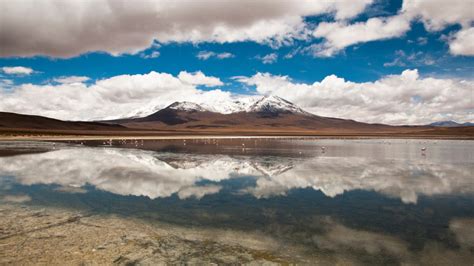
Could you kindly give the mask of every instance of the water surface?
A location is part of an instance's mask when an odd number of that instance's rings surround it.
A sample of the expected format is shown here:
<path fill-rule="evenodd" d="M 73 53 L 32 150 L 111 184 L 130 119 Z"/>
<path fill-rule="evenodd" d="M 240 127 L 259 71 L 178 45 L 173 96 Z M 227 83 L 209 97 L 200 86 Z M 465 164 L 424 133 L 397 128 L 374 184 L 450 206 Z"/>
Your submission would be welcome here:
<path fill-rule="evenodd" d="M 267 237 L 276 243 L 277 251 L 288 250 L 309 260 L 323 259 L 327 261 L 343 257 L 352 263 L 363 264 L 398 263 L 472 265 L 474 256 L 474 141 L 384 140 L 295 140 L 239 139 L 233 140 L 116 141 L 111 143 L 100 141 L 76 143 L 0 142 L 0 149 L 6 150 L 37 151 L 30 154 L 5 153 L 0 159 L 0 194 L 5 199 L 18 198 L 24 204 L 45 207 L 60 207 L 141 219 L 151 224 L 161 223 L 210 232 L 235 231 Z"/>

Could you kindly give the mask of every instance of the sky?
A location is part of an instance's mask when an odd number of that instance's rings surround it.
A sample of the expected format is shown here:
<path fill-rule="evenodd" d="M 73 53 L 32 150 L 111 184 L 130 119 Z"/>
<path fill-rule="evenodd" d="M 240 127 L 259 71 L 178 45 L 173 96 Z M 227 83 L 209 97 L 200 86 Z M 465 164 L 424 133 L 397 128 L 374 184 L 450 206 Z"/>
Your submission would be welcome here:
<path fill-rule="evenodd" d="M 237 1 L 225 0 L 139 0 L 135 1 L 107 0 L 0 0 L 0 111 L 39 115 L 68 120 L 97 120 L 124 117 L 149 110 L 157 110 L 179 100 L 218 106 L 239 98 L 272 95 L 280 96 L 317 115 L 358 120 L 363 122 L 399 125 L 429 124 L 436 121 L 453 120 L 460 122 L 474 122 L 474 0 L 407 0 L 399 1 L 377 0 L 296 1 L 284 0 Z"/>

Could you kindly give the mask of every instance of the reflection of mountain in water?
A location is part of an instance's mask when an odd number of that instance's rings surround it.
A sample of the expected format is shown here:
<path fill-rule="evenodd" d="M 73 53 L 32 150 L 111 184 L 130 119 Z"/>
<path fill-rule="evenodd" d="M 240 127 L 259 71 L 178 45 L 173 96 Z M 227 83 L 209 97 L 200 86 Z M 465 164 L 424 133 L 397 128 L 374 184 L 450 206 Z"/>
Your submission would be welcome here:
<path fill-rule="evenodd" d="M 360 157 L 342 157 L 282 158 L 275 156 L 239 156 L 160 153 L 139 150 L 106 148 L 67 148 L 45 153 L 0 158 L 0 175 L 10 175 L 15 177 L 16 182 L 26 185 L 39 184 L 57 184 L 64 187 L 81 187 L 89 183 L 99 189 L 122 195 L 143 195 L 151 198 L 168 197 L 176 193 L 181 198 L 195 197 L 200 198 L 206 195 L 218 193 L 222 187 L 219 181 L 246 176 L 253 176 L 256 180 L 255 184 L 242 190 L 259 198 L 286 194 L 290 189 L 312 188 L 332 197 L 342 194 L 346 191 L 357 190 L 366 190 L 375 191 L 391 197 L 399 198 L 406 203 L 414 203 L 420 195 L 428 196 L 458 193 L 472 193 L 474 189 L 471 175 L 474 170 L 473 164 L 454 164 L 433 163 L 427 160 L 414 160 L 394 159 L 388 160 Z"/>

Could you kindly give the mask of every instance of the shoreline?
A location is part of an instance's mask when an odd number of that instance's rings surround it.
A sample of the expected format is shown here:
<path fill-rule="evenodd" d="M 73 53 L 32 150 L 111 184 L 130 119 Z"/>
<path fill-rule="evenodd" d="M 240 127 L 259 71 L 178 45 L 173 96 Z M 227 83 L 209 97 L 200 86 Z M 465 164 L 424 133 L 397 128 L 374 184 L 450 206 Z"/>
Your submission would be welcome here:
<path fill-rule="evenodd" d="M 92 141 L 115 140 L 182 140 L 233 139 L 305 139 L 386 139 L 405 139 L 450 140 L 474 140 L 474 136 L 449 136 L 417 135 L 399 135 L 401 134 L 385 135 L 379 135 L 163 135 L 159 136 L 141 135 L 57 135 L 31 136 L 27 135 L 21 136 L 4 136 L 0 135 L 0 141 Z"/>

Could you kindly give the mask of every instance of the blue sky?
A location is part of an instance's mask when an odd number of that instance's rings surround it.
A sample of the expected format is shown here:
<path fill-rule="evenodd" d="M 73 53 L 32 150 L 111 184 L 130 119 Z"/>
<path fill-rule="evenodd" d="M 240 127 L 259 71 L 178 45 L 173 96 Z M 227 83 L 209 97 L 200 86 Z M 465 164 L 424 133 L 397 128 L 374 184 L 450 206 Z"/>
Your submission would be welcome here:
<path fill-rule="evenodd" d="M 212 19 L 200 28 L 194 28 L 175 18 L 185 30 L 173 34 L 149 31 L 146 37 L 154 38 L 154 44 L 142 44 L 141 40 L 129 45 L 117 45 L 117 42 L 129 42 L 111 35 L 110 44 L 106 41 L 95 43 L 92 39 L 81 44 L 81 39 L 76 39 L 61 31 L 63 26 L 56 22 L 45 21 L 46 12 L 32 15 L 33 24 L 36 15 L 38 27 L 48 26 L 50 30 L 40 33 L 32 32 L 32 40 L 28 40 L 26 25 L 17 32 L 26 32 L 22 39 L 8 31 L 2 31 L 8 41 L 1 45 L 5 48 L 0 57 L 0 69 L 19 66 L 33 70 L 30 74 L 0 72 L 3 83 L 4 99 L 27 83 L 37 86 L 58 85 L 54 80 L 60 77 L 83 76 L 90 79 L 81 82 L 90 87 L 98 81 L 121 75 L 147 74 L 153 71 L 177 76 L 182 70 L 191 73 L 200 71 L 207 76 L 219 78 L 224 83 L 218 87 L 195 83 L 196 89 L 204 91 L 219 90 L 235 94 L 262 94 L 263 89 L 257 88 L 263 84 L 241 80 L 234 77 L 252 77 L 262 72 L 275 78 L 284 77 L 292 84 L 313 84 L 333 75 L 344 80 L 360 84 L 379 81 L 390 75 L 399 75 L 406 70 L 416 70 L 420 80 L 431 77 L 445 81 L 473 81 L 474 66 L 473 47 L 455 34 L 465 31 L 471 34 L 474 14 L 469 13 L 455 18 L 441 8 L 426 13 L 423 7 L 432 10 L 429 2 L 411 7 L 401 1 L 365 0 L 360 11 L 350 10 L 350 1 L 339 7 L 327 7 L 330 11 L 314 11 L 312 15 L 306 15 L 304 9 L 297 9 L 292 16 L 300 18 L 301 22 L 286 21 L 285 13 L 269 14 L 270 18 L 277 21 L 281 20 L 283 25 L 291 24 L 298 32 L 292 31 L 271 33 L 270 25 L 268 37 L 259 37 L 265 33 L 265 27 L 240 37 L 239 33 L 231 32 L 233 28 L 221 36 L 205 36 L 206 27 L 214 27 Z M 439 118 L 455 118 L 459 120 L 469 120 L 473 117 L 471 106 L 463 106 L 458 114 L 448 113 L 431 114 Z M 336 33 L 357 24 L 363 24 L 355 38 L 365 35 L 353 43 Z M 307 35 L 308 31 L 316 32 L 324 21 L 337 28 L 319 38 L 316 33 Z M 0 105 L 6 111 L 23 111 L 18 105 L 26 102 L 22 99 L 14 103 Z M 241 22 L 228 21 L 229 27 L 237 27 L 235 32 L 245 31 L 255 25 L 245 25 L 240 29 Z M 0 6 L 25 12 L 25 6 L 18 6 L 2 0 Z M 451 5 L 459 5 L 458 9 L 451 12 L 469 8 L 468 1 L 454 1 Z M 369 27 L 367 21 L 374 18 L 383 22 L 379 26 Z M 403 17 L 392 26 L 385 25 L 386 20 Z M 310 47 L 321 47 L 328 54 L 320 55 Z M 214 54 L 206 59 L 198 58 L 198 54 L 207 52 Z M 17 25 L 15 19 L 7 17 L 5 25 Z M 391 122 L 378 116 L 369 122 Z M 405 114 L 408 123 L 427 120 L 408 119 L 411 114 Z M 80 38 L 98 38 L 92 32 Z M 296 101 L 304 107 L 313 108 L 312 104 Z M 454 41 L 459 40 L 459 49 L 453 50 Z M 217 58 L 222 53 L 230 53 L 227 58 Z M 263 22 L 252 16 L 257 26 Z M 193 31 L 203 31 L 194 39 Z M 272 56 L 275 60 L 262 60 L 266 56 Z M 202 1 L 203 5 L 212 5 L 211 1 Z M 281 1 L 288 5 L 298 5 L 289 1 Z M 78 24 L 75 28 L 89 26 Z M 52 36 L 44 41 L 47 34 Z M 57 23 L 58 33 L 53 23 Z M 191 33 L 187 30 L 187 26 L 191 27 Z M 159 23 L 172 23 L 167 20 Z M 46 113 L 38 110 L 39 115 Z M 403 123 L 398 120 L 392 123 Z M 138 24 L 145 22 L 133 21 Z"/>
<path fill-rule="evenodd" d="M 441 39 L 443 35 L 448 35 L 455 27 L 451 27 L 439 32 L 430 33 L 426 31 L 421 23 L 415 23 L 406 35 L 396 39 L 375 41 L 356 45 L 350 47 L 340 54 L 326 58 L 314 57 L 308 54 L 297 54 L 292 58 L 288 59 L 284 57 L 299 47 L 306 47 L 319 41 L 314 39 L 310 42 L 300 41 L 290 46 L 286 46 L 274 49 L 266 45 L 253 42 L 243 42 L 219 44 L 213 43 L 192 44 L 188 43 L 178 43 L 162 44 L 159 49 L 149 48 L 140 53 L 132 55 L 127 54 L 115 56 L 102 52 L 92 52 L 66 59 L 38 56 L 30 58 L 0 58 L 0 66 L 27 66 L 39 72 L 33 75 L 13 77 L 16 82 L 23 82 L 44 83 L 55 77 L 62 76 L 87 76 L 93 79 L 100 79 L 123 74 L 140 74 L 155 71 L 176 74 L 184 70 L 192 72 L 197 71 L 202 71 L 209 75 L 219 77 L 227 82 L 231 82 L 230 77 L 243 75 L 249 76 L 259 72 L 267 72 L 277 75 L 287 75 L 298 81 L 305 82 L 311 82 L 318 81 L 329 75 L 333 74 L 355 82 L 374 81 L 385 75 L 392 74 L 398 74 L 406 68 L 417 68 L 422 75 L 433 76 L 458 77 L 472 79 L 474 68 L 474 58 L 469 56 L 456 56 L 449 54 L 449 46 Z M 400 57 L 395 51 L 402 51 L 407 55 L 422 53 L 417 60 L 405 60 L 405 66 L 383 66 Z M 217 53 L 229 52 L 235 56 L 227 59 L 211 58 L 207 60 L 201 60 L 197 58 L 197 54 L 202 51 L 211 51 Z M 278 60 L 270 64 L 265 64 L 256 57 L 272 53 L 278 54 Z M 156 58 L 143 58 L 142 54 L 150 54 L 154 51 L 159 51 L 160 55 Z M 426 43 L 420 44 L 419 38 L 426 38 Z M 422 62 L 426 58 L 431 59 L 435 62 Z M 234 86 L 228 86 L 230 90 L 238 89 Z"/>

